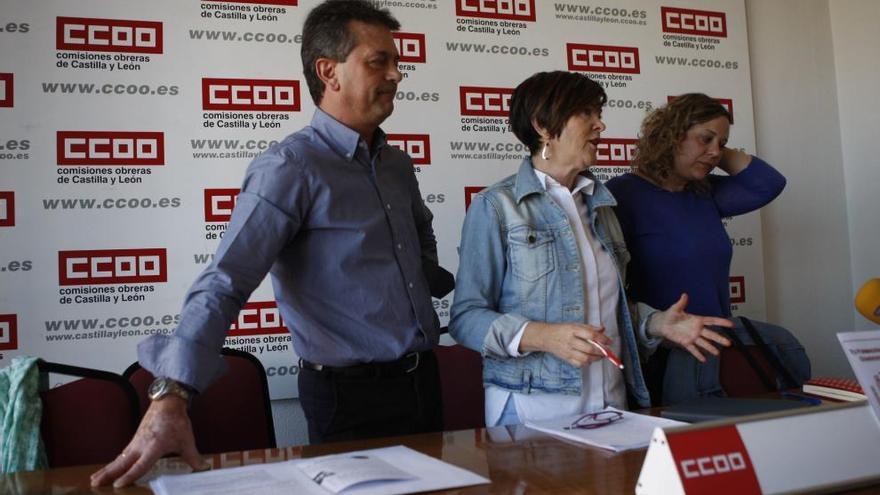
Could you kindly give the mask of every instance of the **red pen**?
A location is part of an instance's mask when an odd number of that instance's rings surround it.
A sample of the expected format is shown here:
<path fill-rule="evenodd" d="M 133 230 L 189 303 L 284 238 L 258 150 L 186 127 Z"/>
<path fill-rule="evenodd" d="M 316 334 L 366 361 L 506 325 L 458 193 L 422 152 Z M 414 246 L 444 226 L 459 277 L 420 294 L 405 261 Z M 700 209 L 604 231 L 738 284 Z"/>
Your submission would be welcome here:
<path fill-rule="evenodd" d="M 596 347 L 603 353 L 604 357 L 610 361 L 620 369 L 624 369 L 624 365 L 622 363 L 614 354 L 611 349 L 591 339 L 587 341 Z"/>

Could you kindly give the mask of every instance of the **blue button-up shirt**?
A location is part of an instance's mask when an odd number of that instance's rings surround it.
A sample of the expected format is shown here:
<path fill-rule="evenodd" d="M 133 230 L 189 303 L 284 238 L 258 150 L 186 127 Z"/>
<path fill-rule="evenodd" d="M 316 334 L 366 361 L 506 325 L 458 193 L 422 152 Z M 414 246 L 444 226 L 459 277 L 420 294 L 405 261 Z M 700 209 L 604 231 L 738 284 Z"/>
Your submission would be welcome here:
<path fill-rule="evenodd" d="M 156 376 L 166 376 L 202 390 L 225 368 L 218 354 L 230 326 L 251 293 L 269 271 L 280 311 L 291 332 L 294 348 L 306 360 L 332 366 L 394 360 L 409 352 L 429 349 L 438 342 L 438 325 L 422 263 L 438 262 L 430 212 L 424 205 L 409 156 L 387 143 L 383 132 L 377 129 L 371 148 L 357 133 L 318 109 L 310 126 L 290 136 L 255 159 L 248 169 L 229 224 L 211 265 L 198 277 L 186 296 L 178 328 L 172 336 L 155 335 L 139 344 L 139 362 Z"/>

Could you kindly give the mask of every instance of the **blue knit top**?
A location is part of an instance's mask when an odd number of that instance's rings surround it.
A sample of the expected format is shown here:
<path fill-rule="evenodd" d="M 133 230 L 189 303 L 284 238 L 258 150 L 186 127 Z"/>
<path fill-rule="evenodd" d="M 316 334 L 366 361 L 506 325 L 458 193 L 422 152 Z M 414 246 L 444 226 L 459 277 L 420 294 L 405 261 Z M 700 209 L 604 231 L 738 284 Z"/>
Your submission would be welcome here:
<path fill-rule="evenodd" d="M 707 194 L 694 191 L 669 192 L 632 173 L 609 180 L 607 185 L 619 203 L 616 210 L 632 260 L 628 268 L 628 293 L 633 300 L 643 302 L 659 309 L 665 309 L 677 301 L 683 292 L 689 295 L 688 312 L 705 316 L 730 316 L 729 271 L 732 254 L 731 243 L 722 222 L 723 218 L 747 213 L 762 207 L 779 195 L 786 183 L 785 178 L 771 166 L 759 158 L 753 158 L 747 168 L 734 176 L 709 176 L 710 190 Z"/>

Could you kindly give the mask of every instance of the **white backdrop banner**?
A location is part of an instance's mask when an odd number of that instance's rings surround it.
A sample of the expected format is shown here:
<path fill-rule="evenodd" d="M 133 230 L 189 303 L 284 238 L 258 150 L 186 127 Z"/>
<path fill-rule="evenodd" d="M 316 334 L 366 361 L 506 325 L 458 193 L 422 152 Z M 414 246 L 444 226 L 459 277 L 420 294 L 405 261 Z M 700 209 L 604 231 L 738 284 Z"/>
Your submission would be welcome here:
<path fill-rule="evenodd" d="M 303 76 L 299 53 L 303 18 L 317 0 L 78 0 L 0 0 L 0 326 L 0 367 L 19 354 L 120 372 L 136 359 L 135 345 L 147 336 L 173 332 L 186 289 L 210 261 L 226 227 L 246 166 L 265 148 L 308 123 L 314 110 Z M 753 152 L 755 145 L 744 1 L 608 0 L 605 7 L 578 0 L 394 0 L 373 2 L 391 9 L 404 26 L 396 35 L 404 78 L 398 89 L 396 111 L 383 126 L 392 142 L 412 154 L 425 202 L 434 214 L 441 265 L 455 272 L 461 223 L 471 194 L 515 171 L 525 151 L 507 127 L 508 100 L 514 86 L 534 72 L 557 69 L 584 72 L 605 86 L 610 99 L 603 116 L 607 126 L 595 171 L 603 180 L 627 171 L 639 125 L 646 112 L 685 92 L 702 91 L 724 102 L 734 114 L 730 145 Z M 296 397 L 297 360 L 286 326 L 279 315 L 268 279 L 256 290 L 230 330 L 226 345 L 255 353 L 266 366 L 273 398 Z M 734 311 L 758 318 L 765 316 L 759 217 L 754 214 L 726 222 L 735 253 L 730 280 Z M 434 303 L 444 325 L 448 319 L 451 295 Z"/>

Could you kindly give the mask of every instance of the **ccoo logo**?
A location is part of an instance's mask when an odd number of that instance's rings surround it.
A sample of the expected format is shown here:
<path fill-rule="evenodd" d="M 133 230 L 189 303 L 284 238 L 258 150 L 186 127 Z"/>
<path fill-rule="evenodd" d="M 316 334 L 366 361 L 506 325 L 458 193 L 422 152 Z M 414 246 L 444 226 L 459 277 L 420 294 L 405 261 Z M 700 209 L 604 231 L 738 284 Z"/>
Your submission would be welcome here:
<path fill-rule="evenodd" d="M 628 47 L 585 44 L 567 43 L 566 48 L 569 71 L 579 71 L 613 73 L 636 74 L 640 73 L 639 52 L 637 47 Z"/>
<path fill-rule="evenodd" d="M 296 80 L 240 79 L 220 78 L 202 78 L 202 98 L 204 110 L 278 111 L 295 112 L 300 110 L 300 83 Z"/>
<path fill-rule="evenodd" d="M 426 47 L 425 35 L 421 33 L 414 33 L 394 32 L 393 37 L 400 57 L 399 61 L 406 63 L 426 63 Z"/>
<path fill-rule="evenodd" d="M 161 22 L 148 21 L 68 17 L 56 17 L 56 49 L 61 50 L 112 52 L 149 53 L 159 54 L 163 52 L 163 26 Z"/>
<path fill-rule="evenodd" d="M 430 137 L 426 134 L 387 134 L 387 140 L 388 144 L 399 148 L 410 156 L 414 165 L 429 165 L 431 161 Z"/>
<path fill-rule="evenodd" d="M 13 107 L 14 101 L 14 90 L 13 81 L 14 77 L 12 73 L 0 73 L 0 108 L 5 107 Z"/>
<path fill-rule="evenodd" d="M 204 189 L 204 198 L 205 222 L 228 222 L 230 218 L 235 205 L 236 199 L 241 189 Z"/>
<path fill-rule="evenodd" d="M 57 131 L 56 142 L 57 164 L 61 166 L 72 165 L 90 165 L 97 166 L 118 165 L 143 166 L 164 165 L 164 133 L 160 132 L 83 131 Z"/>
<path fill-rule="evenodd" d="M 456 0 L 456 15 L 463 17 L 472 17 L 534 22 L 536 18 L 535 0 Z"/>
<path fill-rule="evenodd" d="M 17 329 L 17 314 L 0 314 L 0 350 L 14 350 L 18 348 Z"/>
<path fill-rule="evenodd" d="M 670 33 L 722 37 L 727 37 L 726 13 L 718 12 L 670 7 L 661 7 L 662 32 Z"/>
<path fill-rule="evenodd" d="M 738 304 L 746 302 L 745 276 L 730 276 L 729 279 L 730 301 L 731 304 Z"/>
<path fill-rule="evenodd" d="M 281 317 L 280 312 L 275 301 L 266 301 L 264 302 L 250 302 L 245 304 L 240 311 L 237 320 L 230 326 L 229 336 L 244 336 L 257 335 L 280 334 L 289 332 Z"/>
<path fill-rule="evenodd" d="M 460 89 L 460 109 L 461 115 L 474 116 L 489 116 L 508 117 L 510 109 L 510 99 L 513 93 L 513 88 L 498 88 L 482 87 L 462 86 Z"/>
<path fill-rule="evenodd" d="M 597 160 L 596 165 L 603 166 L 628 166 L 632 161 L 635 155 L 637 140 L 630 138 L 601 138 L 597 150 Z"/>
<path fill-rule="evenodd" d="M 59 284 L 63 286 L 74 285 L 88 285 L 167 282 L 167 257 L 165 248 L 145 248 L 143 249 L 83 250 L 73 251 L 59 251 Z"/>
<path fill-rule="evenodd" d="M 14 191 L 0 191 L 0 227 L 10 227 L 15 226 L 15 212 Z"/>

